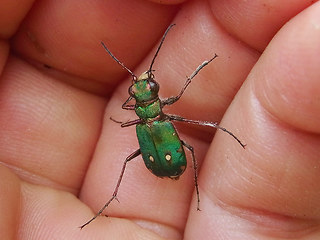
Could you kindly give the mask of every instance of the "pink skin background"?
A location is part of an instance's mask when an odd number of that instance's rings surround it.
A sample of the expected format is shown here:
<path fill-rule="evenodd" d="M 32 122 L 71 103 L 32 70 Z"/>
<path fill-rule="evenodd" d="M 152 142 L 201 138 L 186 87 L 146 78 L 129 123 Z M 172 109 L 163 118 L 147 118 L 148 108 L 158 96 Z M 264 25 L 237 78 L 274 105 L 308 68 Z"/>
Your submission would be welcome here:
<path fill-rule="evenodd" d="M 155 1 L 131 0 L 55 1 L 5 0 L 0 2 L 0 67 L 1 71 L 0 90 L 0 239 L 131 239 L 233 239 L 247 240 L 258 239 L 320 239 L 320 126 L 319 122 L 320 114 L 320 5 L 317 1 L 295 0 L 289 1 L 267 0 Z M 134 127 L 122 129 L 110 117 L 123 121 L 136 119 L 134 112 L 122 110 L 121 105 L 127 97 L 131 79 L 125 71 L 114 62 L 101 46 L 103 40 L 113 53 L 138 75 L 146 70 L 164 31 L 172 22 L 177 24 L 169 33 L 154 66 L 156 79 L 160 84 L 160 94 L 162 98 L 178 94 L 186 78 L 197 66 L 217 53 L 219 57 L 206 67 L 193 81 L 179 102 L 164 110 L 192 119 L 218 121 L 248 145 L 245 150 L 227 134 L 207 128 L 199 128 L 184 124 L 176 124 L 181 138 L 194 146 L 199 165 L 199 182 L 202 211 L 197 211 L 190 154 L 188 168 L 178 181 L 157 178 L 146 169 L 140 156 L 129 163 L 118 196 L 120 203 L 114 201 L 106 211 L 109 217 L 100 217 L 81 231 L 78 227 L 91 218 L 111 196 L 125 158 L 138 148 Z"/>

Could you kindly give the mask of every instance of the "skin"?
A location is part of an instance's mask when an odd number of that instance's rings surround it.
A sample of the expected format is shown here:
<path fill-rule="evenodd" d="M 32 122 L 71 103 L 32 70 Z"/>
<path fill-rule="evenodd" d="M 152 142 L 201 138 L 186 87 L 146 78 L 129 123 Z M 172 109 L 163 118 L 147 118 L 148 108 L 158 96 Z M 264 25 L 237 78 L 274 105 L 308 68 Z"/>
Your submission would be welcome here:
<path fill-rule="evenodd" d="M 1 239 L 52 239 L 291 239 L 319 239 L 320 201 L 320 154 L 319 150 L 320 84 L 319 52 L 320 48 L 320 4 L 315 1 L 295 0 L 286 5 L 281 1 L 176 1 L 169 5 L 167 1 L 69 1 L 65 3 L 54 1 L 26 1 L 2 1 L 0 9 L 0 67 L 1 71 L 0 92 L 0 225 Z M 110 218 L 100 217 L 81 231 L 77 228 L 92 217 L 110 197 L 117 181 L 124 159 L 138 148 L 134 127 L 122 129 L 110 117 L 123 121 L 136 119 L 134 113 L 120 109 L 127 96 L 131 78 L 106 53 L 100 44 L 102 39 L 114 54 L 138 75 L 147 69 L 161 36 L 170 23 L 177 23 L 167 37 L 154 66 L 156 79 L 160 84 L 160 97 L 167 97 L 178 94 L 183 85 L 186 75 L 190 75 L 197 66 L 216 53 L 220 56 L 199 73 L 179 102 L 166 111 L 192 119 L 217 121 L 238 136 L 247 146 L 245 150 L 227 134 L 218 131 L 211 140 L 214 132 L 207 128 L 192 128 L 183 124 L 177 124 L 180 137 L 193 146 L 200 166 L 199 182 L 202 212 L 196 211 L 196 195 L 194 191 L 192 168 L 188 168 L 178 181 L 158 178 L 148 172 L 140 156 L 129 163 L 118 196 L 120 203 L 114 201 L 106 211 Z"/>

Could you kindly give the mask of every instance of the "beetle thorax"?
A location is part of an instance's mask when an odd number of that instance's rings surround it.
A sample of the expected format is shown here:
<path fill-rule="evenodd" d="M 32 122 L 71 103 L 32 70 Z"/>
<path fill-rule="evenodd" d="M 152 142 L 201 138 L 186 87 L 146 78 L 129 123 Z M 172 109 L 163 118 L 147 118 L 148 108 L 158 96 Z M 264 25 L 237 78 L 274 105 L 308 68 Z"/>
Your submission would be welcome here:
<path fill-rule="evenodd" d="M 136 107 L 135 109 L 136 113 L 140 118 L 145 119 L 150 118 L 154 118 L 161 114 L 162 110 L 161 109 L 161 102 L 158 96 L 159 89 L 159 85 L 154 79 L 153 74 L 149 71 L 148 71 L 141 74 L 137 80 L 133 82 L 132 86 L 129 89 L 129 93 L 136 101 Z"/>

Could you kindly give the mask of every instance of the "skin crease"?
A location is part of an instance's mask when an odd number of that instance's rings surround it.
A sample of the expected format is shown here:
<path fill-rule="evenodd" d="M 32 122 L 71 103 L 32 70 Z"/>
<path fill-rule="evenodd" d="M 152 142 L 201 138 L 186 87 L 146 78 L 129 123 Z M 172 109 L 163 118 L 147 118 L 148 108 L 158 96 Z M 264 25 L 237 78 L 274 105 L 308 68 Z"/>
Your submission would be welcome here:
<path fill-rule="evenodd" d="M 33 2 L 25 0 L 16 5 L 14 1 L 2 1 L 0 9 L 0 67 L 1 71 L 0 93 L 0 173 L 1 239 L 247 239 L 319 239 L 320 156 L 319 149 L 320 85 L 319 80 L 320 4 L 315 1 L 295 0 L 286 5 L 281 1 L 240 1 L 236 0 L 216 1 L 187 1 L 177 5 L 168 5 L 168 1 L 72 1 L 60 2 L 47 0 Z M 195 132 L 177 123 L 180 137 L 193 146 L 200 166 L 199 182 L 202 212 L 196 211 L 196 196 L 194 189 L 190 155 L 187 156 L 189 167 L 178 181 L 158 178 L 149 173 L 140 157 L 129 162 L 118 195 L 120 203 L 114 201 L 106 211 L 110 218 L 100 217 L 81 231 L 77 228 L 92 217 L 110 197 L 117 181 L 124 159 L 138 148 L 134 127 L 121 129 L 110 117 L 123 121 L 136 119 L 134 113 L 120 109 L 127 96 L 131 78 L 107 54 L 99 43 L 102 39 L 116 56 L 138 75 L 147 69 L 159 40 L 170 23 L 177 23 L 168 35 L 154 66 L 156 79 L 160 84 L 160 97 L 167 97 L 178 94 L 184 83 L 186 75 L 190 75 L 197 66 L 217 53 L 219 56 L 196 76 L 181 99 L 166 111 L 189 118 L 220 122 L 248 145 L 244 151 L 229 135 L 218 131 L 212 142 L 203 138 L 204 133 L 213 131 L 205 128 Z"/>

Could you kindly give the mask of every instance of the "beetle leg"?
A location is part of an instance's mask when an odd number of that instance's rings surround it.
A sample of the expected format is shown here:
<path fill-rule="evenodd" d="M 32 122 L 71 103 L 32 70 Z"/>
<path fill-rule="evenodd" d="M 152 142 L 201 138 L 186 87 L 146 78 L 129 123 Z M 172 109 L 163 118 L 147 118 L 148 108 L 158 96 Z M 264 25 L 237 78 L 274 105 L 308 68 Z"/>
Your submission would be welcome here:
<path fill-rule="evenodd" d="M 124 104 L 123 102 L 122 109 L 129 110 L 134 110 L 135 109 L 135 105 L 133 104 L 128 104 L 132 99 L 134 97 L 130 96 L 129 96 L 127 100 L 125 102 Z"/>
<path fill-rule="evenodd" d="M 227 133 L 233 137 L 244 149 L 246 145 L 247 144 L 242 143 L 238 138 L 237 136 L 236 136 L 231 132 L 225 128 L 220 126 L 216 123 L 211 122 L 207 121 L 193 120 L 188 119 L 175 115 L 165 115 L 170 119 L 168 120 L 172 120 L 179 121 L 189 123 L 204 126 L 213 127 L 217 129 L 219 129 Z"/>
<path fill-rule="evenodd" d="M 194 171 L 194 178 L 196 191 L 197 197 L 197 210 L 200 211 L 200 197 L 198 185 L 198 167 L 197 160 L 196 160 L 193 147 L 187 143 L 185 141 L 181 140 L 181 143 L 190 151 L 192 155 L 192 159 Z"/>
<path fill-rule="evenodd" d="M 111 117 L 110 116 L 110 120 L 115 121 L 113 122 L 121 124 L 121 127 L 126 127 L 134 125 L 145 122 L 141 119 L 132 120 L 132 121 L 123 122 L 116 120 Z"/>
<path fill-rule="evenodd" d="M 178 95 L 173 97 L 168 98 L 163 100 L 162 103 L 164 105 L 170 105 L 174 103 L 180 99 L 180 98 L 183 94 L 186 89 L 191 82 L 191 81 L 200 71 L 202 69 L 218 56 L 216 53 L 210 60 L 205 61 L 200 65 L 197 68 L 187 79 L 183 87 Z"/>
<path fill-rule="evenodd" d="M 120 175 L 118 179 L 117 184 L 112 195 L 112 196 L 106 204 L 99 210 L 97 214 L 84 224 L 80 226 L 81 230 L 83 228 L 94 220 L 99 216 L 101 215 L 104 210 L 108 207 L 111 202 L 115 199 L 117 200 L 117 196 L 119 187 L 123 177 L 127 162 L 140 155 L 141 153 L 140 149 L 138 149 L 127 157 L 124 162 L 122 168 Z"/>
<path fill-rule="evenodd" d="M 126 127 L 142 123 L 145 121 L 141 119 L 137 119 L 135 120 L 129 121 L 121 124 L 121 127 Z"/>
<path fill-rule="evenodd" d="M 124 122 L 116 120 L 112 117 L 110 117 L 110 121 L 111 120 L 116 123 L 121 124 L 125 123 Z"/>

